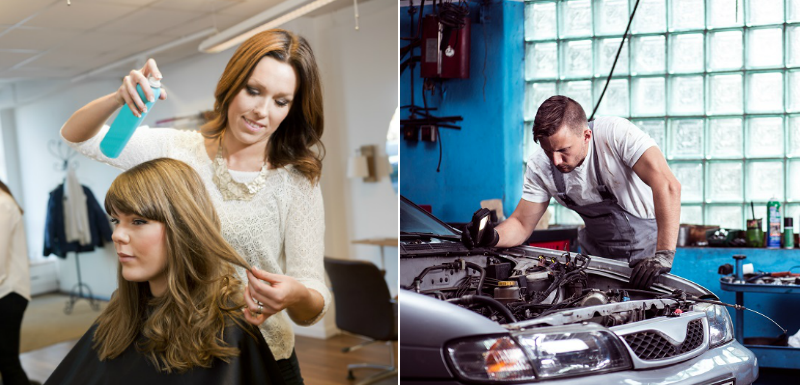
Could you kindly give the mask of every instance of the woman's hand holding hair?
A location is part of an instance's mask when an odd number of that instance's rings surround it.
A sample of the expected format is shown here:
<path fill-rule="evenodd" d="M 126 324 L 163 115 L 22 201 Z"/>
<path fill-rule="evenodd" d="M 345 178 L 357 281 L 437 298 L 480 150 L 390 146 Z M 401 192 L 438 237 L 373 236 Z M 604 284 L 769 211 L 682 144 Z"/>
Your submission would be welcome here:
<path fill-rule="evenodd" d="M 243 314 L 246 321 L 253 325 L 258 326 L 273 314 L 268 314 L 264 312 L 263 305 L 256 303 L 252 296 L 248 285 L 243 294 L 244 296 L 246 306 L 243 310 Z M 248 271 L 248 279 L 250 275 L 251 275 Z"/>
<path fill-rule="evenodd" d="M 159 80 L 163 77 L 158 68 L 154 59 L 150 58 L 140 70 L 133 69 L 128 75 L 124 77 L 121 85 L 114 96 L 115 101 L 121 106 L 127 105 L 134 114 L 139 116 L 146 111 L 145 103 L 141 99 L 136 88 L 137 84 L 140 85 L 145 95 L 149 101 L 153 101 L 154 95 L 148 81 L 148 77 L 153 77 Z M 166 91 L 162 88 L 159 99 L 163 100 L 167 98 Z"/>
<path fill-rule="evenodd" d="M 322 309 L 323 301 L 321 295 L 314 290 L 311 290 L 290 276 L 275 274 L 254 268 L 247 271 L 248 284 L 244 294 L 248 310 L 244 312 L 246 320 L 252 324 L 259 325 L 269 317 L 286 308 L 290 316 L 296 323 L 315 317 Z"/>

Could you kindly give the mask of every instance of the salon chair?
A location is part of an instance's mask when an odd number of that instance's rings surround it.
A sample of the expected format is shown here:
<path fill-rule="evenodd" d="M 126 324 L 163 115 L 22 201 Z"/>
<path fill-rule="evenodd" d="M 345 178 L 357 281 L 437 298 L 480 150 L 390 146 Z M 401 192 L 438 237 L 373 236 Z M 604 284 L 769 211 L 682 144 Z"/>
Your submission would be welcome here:
<path fill-rule="evenodd" d="M 371 262 L 356 260 L 344 260 L 325 257 L 324 264 L 332 285 L 336 315 L 336 324 L 340 330 L 370 339 L 363 343 L 342 349 L 345 354 L 371 344 L 379 342 L 389 346 L 392 359 L 390 365 L 382 365 L 365 363 L 348 365 L 348 380 L 354 380 L 353 370 L 363 368 L 380 369 L 384 370 L 360 381 L 355 385 L 366 385 L 395 376 L 398 372 L 395 360 L 395 350 L 394 343 L 398 340 L 397 321 L 397 302 L 392 299 L 382 272 Z"/>

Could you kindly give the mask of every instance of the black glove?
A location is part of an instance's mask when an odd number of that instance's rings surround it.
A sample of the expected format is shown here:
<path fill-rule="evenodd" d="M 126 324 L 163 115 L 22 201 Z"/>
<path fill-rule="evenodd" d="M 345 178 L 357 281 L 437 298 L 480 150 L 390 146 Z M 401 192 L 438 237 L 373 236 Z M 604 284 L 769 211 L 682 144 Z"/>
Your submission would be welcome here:
<path fill-rule="evenodd" d="M 649 289 L 657 277 L 662 274 L 670 272 L 675 252 L 674 250 L 658 250 L 653 257 L 648 258 L 635 262 L 631 276 L 630 282 L 635 288 L 642 289 Z"/>
<path fill-rule="evenodd" d="M 495 229 L 493 224 L 490 219 L 491 211 L 485 208 L 481 208 L 474 213 L 471 221 L 462 229 L 461 240 L 464 245 L 469 249 L 476 247 L 494 247 L 499 241 L 499 235 Z"/>

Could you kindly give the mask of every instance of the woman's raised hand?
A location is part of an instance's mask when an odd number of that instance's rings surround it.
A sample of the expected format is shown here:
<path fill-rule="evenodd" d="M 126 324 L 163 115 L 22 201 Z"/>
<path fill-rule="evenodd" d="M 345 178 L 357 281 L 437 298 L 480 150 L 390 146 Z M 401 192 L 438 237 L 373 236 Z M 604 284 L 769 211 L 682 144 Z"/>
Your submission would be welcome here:
<path fill-rule="evenodd" d="M 138 94 L 136 86 L 140 85 L 145 95 L 149 101 L 154 101 L 154 95 L 147 79 L 151 76 L 159 80 L 163 77 L 158 68 L 154 59 L 150 58 L 140 70 L 132 70 L 128 75 L 124 77 L 122 83 L 115 96 L 115 99 L 120 106 L 127 105 L 134 114 L 134 115 L 139 116 L 147 110 L 144 102 Z M 162 88 L 159 99 L 163 100 L 167 98 L 166 90 Z"/>

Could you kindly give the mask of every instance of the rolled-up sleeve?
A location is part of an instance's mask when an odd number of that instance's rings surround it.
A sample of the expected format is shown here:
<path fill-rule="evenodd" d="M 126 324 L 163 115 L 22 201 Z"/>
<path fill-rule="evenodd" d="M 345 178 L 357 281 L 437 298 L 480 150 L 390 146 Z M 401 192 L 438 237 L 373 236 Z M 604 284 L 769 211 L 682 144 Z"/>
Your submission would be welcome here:
<path fill-rule="evenodd" d="M 549 202 L 551 195 L 547 190 L 543 181 L 541 174 L 543 171 L 537 164 L 533 157 L 528 160 L 524 177 L 522 199 L 530 202 L 537 203 Z"/>
<path fill-rule="evenodd" d="M 610 137 L 606 140 L 615 144 L 615 150 L 626 165 L 632 168 L 638 161 L 645 151 L 652 147 L 657 147 L 656 142 L 650 136 L 628 120 L 620 118 L 610 119 L 611 124 L 608 126 L 611 128 L 602 134 Z"/>
<path fill-rule="evenodd" d="M 331 294 L 325 280 L 324 259 L 324 238 L 325 224 L 323 200 L 319 183 L 313 183 L 296 171 L 291 172 L 292 185 L 284 240 L 286 260 L 286 275 L 291 276 L 308 288 L 317 291 L 322 295 L 324 302 L 323 308 L 318 315 L 300 324 L 304 326 L 309 326 L 319 321 L 326 313 L 331 302 Z"/>

